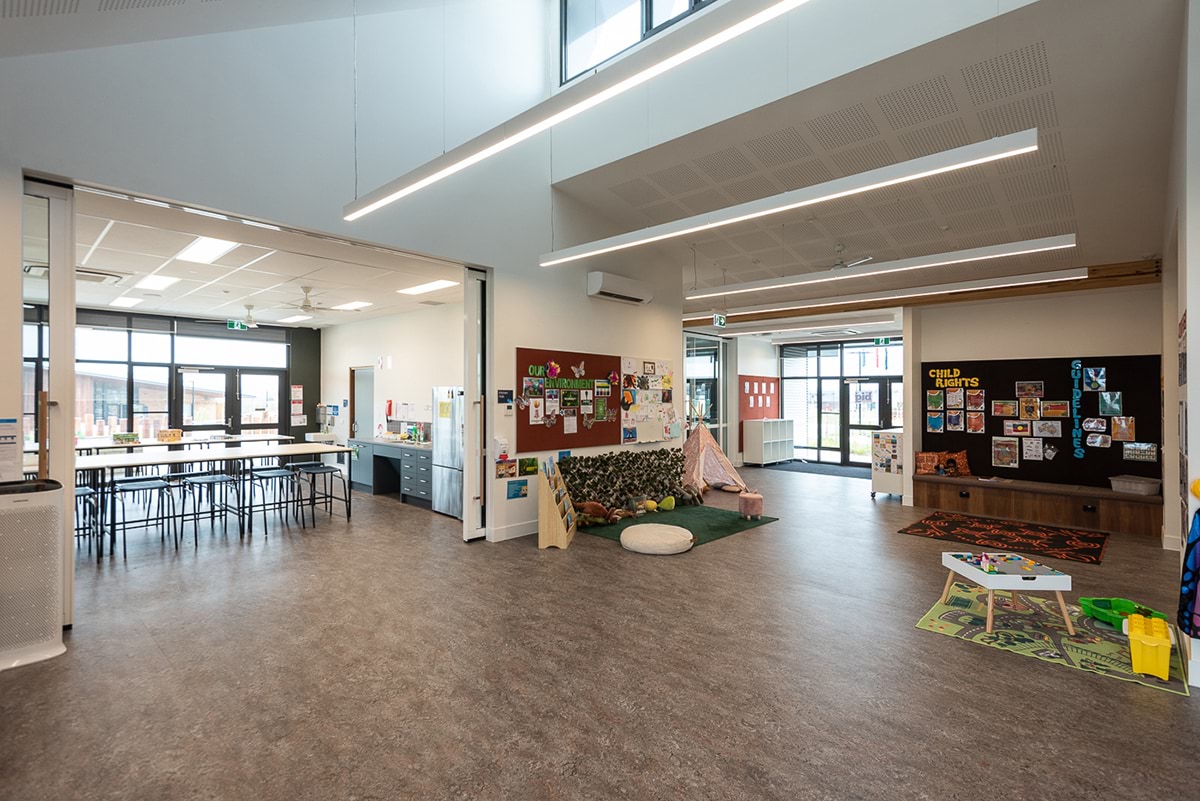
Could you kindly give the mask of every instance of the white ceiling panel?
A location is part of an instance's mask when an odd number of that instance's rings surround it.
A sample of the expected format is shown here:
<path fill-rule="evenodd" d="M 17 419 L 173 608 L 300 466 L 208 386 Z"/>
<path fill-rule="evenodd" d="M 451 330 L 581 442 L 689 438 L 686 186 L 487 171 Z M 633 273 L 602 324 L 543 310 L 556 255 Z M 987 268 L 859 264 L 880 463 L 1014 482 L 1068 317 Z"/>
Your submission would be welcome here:
<path fill-rule="evenodd" d="M 105 237 L 104 246 L 109 249 L 168 258 L 172 257 L 196 239 L 195 235 L 169 230 L 157 229 L 120 222 L 116 222 Z"/>

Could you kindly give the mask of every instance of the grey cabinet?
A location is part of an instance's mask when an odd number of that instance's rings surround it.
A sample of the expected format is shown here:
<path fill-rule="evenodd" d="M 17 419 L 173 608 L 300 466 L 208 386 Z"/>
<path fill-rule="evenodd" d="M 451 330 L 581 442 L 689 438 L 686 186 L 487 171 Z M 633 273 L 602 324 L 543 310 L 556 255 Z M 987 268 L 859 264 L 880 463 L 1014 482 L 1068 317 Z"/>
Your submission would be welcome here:
<path fill-rule="evenodd" d="M 405 448 L 401 463 L 401 494 L 428 500 L 432 500 L 432 455 L 429 450 L 416 448 Z"/>
<path fill-rule="evenodd" d="M 357 440 L 348 440 L 348 446 L 355 449 L 351 456 L 352 464 L 351 468 L 353 484 L 360 488 L 364 488 L 369 492 L 373 492 L 374 478 L 374 444 Z"/>
<path fill-rule="evenodd" d="M 366 450 L 360 450 L 360 459 L 354 466 L 355 484 L 363 484 L 374 494 L 387 494 L 400 493 L 403 498 L 417 498 L 427 501 L 432 501 L 432 454 L 431 449 L 395 443 L 386 443 L 375 440 L 370 444 L 351 443 L 359 447 L 371 449 L 369 458 Z M 360 470 L 368 476 L 368 480 L 360 479 Z M 366 460 L 368 467 L 361 467 Z"/>

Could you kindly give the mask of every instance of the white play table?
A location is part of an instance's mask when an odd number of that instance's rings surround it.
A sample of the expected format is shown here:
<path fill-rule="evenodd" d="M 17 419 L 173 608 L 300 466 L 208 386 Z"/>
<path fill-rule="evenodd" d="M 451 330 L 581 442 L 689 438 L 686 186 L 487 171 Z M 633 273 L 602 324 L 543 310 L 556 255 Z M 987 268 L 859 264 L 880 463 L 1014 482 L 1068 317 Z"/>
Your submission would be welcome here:
<path fill-rule="evenodd" d="M 996 590 L 1010 591 L 1015 606 L 1017 592 L 1054 592 L 1069 634 L 1073 636 L 1075 631 L 1067 610 L 1062 591 L 1071 591 L 1071 576 L 1018 554 L 999 552 L 985 552 L 996 562 L 997 572 L 989 573 L 974 562 L 976 555 L 969 552 L 942 552 L 942 563 L 949 571 L 941 600 L 943 604 L 947 601 L 955 574 L 970 580 L 988 591 L 986 632 L 991 633 L 993 629 L 994 594 Z"/>

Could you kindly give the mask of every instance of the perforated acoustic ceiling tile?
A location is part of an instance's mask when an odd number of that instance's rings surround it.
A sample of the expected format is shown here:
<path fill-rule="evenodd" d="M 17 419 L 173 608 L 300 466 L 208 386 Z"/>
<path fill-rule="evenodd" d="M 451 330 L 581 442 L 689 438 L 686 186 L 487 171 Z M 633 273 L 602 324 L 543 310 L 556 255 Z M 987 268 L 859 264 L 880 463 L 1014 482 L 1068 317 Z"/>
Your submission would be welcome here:
<path fill-rule="evenodd" d="M 958 112 L 958 108 L 949 83 L 945 76 L 939 76 L 886 94 L 876 98 L 881 110 L 893 129 L 900 129 L 909 127 Z"/>
<path fill-rule="evenodd" d="M 1060 195 L 1012 205 L 1012 215 L 1019 225 L 1035 225 L 1055 220 L 1071 218 L 1075 216 L 1073 201 L 1070 195 Z"/>
<path fill-rule="evenodd" d="M 801 259 L 811 264 L 822 264 L 827 267 L 832 265 L 837 256 L 833 243 L 828 240 L 797 244 L 791 248 Z"/>
<path fill-rule="evenodd" d="M 649 178 L 669 194 L 674 195 L 684 194 L 707 186 L 706 181 L 687 165 L 679 164 L 650 174 Z"/>
<path fill-rule="evenodd" d="M 100 0 L 99 11 L 106 11 L 133 10 L 183 5 L 187 0 Z"/>
<path fill-rule="evenodd" d="M 982 164 L 970 167 L 954 170 L 936 175 L 923 179 L 919 182 L 924 188 L 930 191 L 971 183 L 980 183 L 988 180 L 988 174 Z"/>
<path fill-rule="evenodd" d="M 1051 78 L 1044 42 L 1037 42 L 993 58 L 978 62 L 962 69 L 961 73 L 973 104 L 977 106 L 1031 91 L 1050 84 Z"/>
<path fill-rule="evenodd" d="M 955 235 L 958 249 L 968 249 L 1008 243 L 1013 241 L 1012 236 L 1006 231 L 992 231 L 979 233 Z M 956 234 L 953 230 L 948 233 Z"/>
<path fill-rule="evenodd" d="M 819 221 L 829 232 L 835 235 L 841 235 L 864 231 L 872 227 L 870 219 L 860 210 L 856 209 L 851 211 L 835 214 L 822 216 Z"/>
<path fill-rule="evenodd" d="M 696 244 L 696 250 L 699 255 L 711 260 L 725 258 L 734 255 L 738 252 L 730 243 L 723 239 L 715 239 Z"/>
<path fill-rule="evenodd" d="M 779 250 L 782 246 L 778 239 L 764 231 L 757 231 L 738 236 L 729 240 L 735 246 L 748 253 L 772 249 Z"/>
<path fill-rule="evenodd" d="M 896 161 L 891 149 L 885 141 L 879 140 L 831 154 L 830 158 L 836 165 L 843 175 L 852 175 L 892 164 Z"/>
<path fill-rule="evenodd" d="M 971 139 L 962 118 L 955 118 L 900 134 L 898 138 L 908 158 L 916 158 L 963 146 L 971 143 Z"/>
<path fill-rule="evenodd" d="M 853 256 L 858 254 L 874 256 L 877 261 L 881 259 L 879 253 L 888 249 L 889 245 L 882 235 L 876 230 L 865 230 L 860 232 L 843 236 L 841 241 L 846 247 L 848 256 Z"/>
<path fill-rule="evenodd" d="M 689 215 L 688 211 L 675 201 L 668 200 L 660 203 L 644 207 L 640 210 L 652 224 L 660 224 L 680 219 Z"/>
<path fill-rule="evenodd" d="M 1058 128 L 1057 110 L 1052 90 L 1035 96 L 1023 98 L 991 108 L 979 111 L 978 117 L 985 136 L 992 138 L 1032 128 L 1043 129 Z"/>
<path fill-rule="evenodd" d="M 870 210 L 884 226 L 893 226 L 930 217 L 930 212 L 924 201 L 919 197 L 911 197 L 874 206 Z"/>
<path fill-rule="evenodd" d="M 723 182 L 747 176 L 756 172 L 755 168 L 745 156 L 735 147 L 730 147 L 692 160 L 699 169 L 715 182 Z"/>
<path fill-rule="evenodd" d="M 1077 221 L 1071 218 L 1060 220 L 1050 221 L 1034 225 L 1022 226 L 1020 230 L 1022 239 L 1032 239 L 1076 233 L 1078 228 Z"/>
<path fill-rule="evenodd" d="M 949 215 L 945 218 L 952 234 L 972 234 L 1006 229 L 1006 223 L 1003 215 L 998 208 L 993 207 L 962 214 Z"/>
<path fill-rule="evenodd" d="M 768 178 L 760 174 L 723 185 L 725 190 L 735 201 L 742 203 L 777 194 L 782 191 Z"/>
<path fill-rule="evenodd" d="M 774 177 L 783 189 L 788 191 L 818 184 L 831 180 L 833 176 L 829 169 L 823 162 L 816 159 L 782 168 L 774 173 Z"/>
<path fill-rule="evenodd" d="M 649 204 L 662 199 L 664 195 L 651 184 L 642 178 L 637 178 L 612 187 L 609 190 L 630 205 L 636 207 Z"/>
<path fill-rule="evenodd" d="M 848 146 L 877 137 L 879 133 L 878 129 L 864 105 L 861 103 L 808 120 L 805 125 L 821 146 L 828 150 L 832 150 Z"/>
<path fill-rule="evenodd" d="M 80 0 L 4 0 L 0 5 L 0 18 L 9 19 L 59 15 L 76 13 L 79 9 Z"/>
<path fill-rule="evenodd" d="M 1038 150 L 994 162 L 997 169 L 1001 174 L 1013 174 L 1041 167 L 1046 167 L 1063 162 L 1064 157 L 1061 132 L 1057 131 L 1038 131 Z"/>
<path fill-rule="evenodd" d="M 825 239 L 826 234 L 810 223 L 800 220 L 795 220 L 781 226 L 778 234 L 781 240 L 789 245 Z"/>
<path fill-rule="evenodd" d="M 773 167 L 790 162 L 804 159 L 812 156 L 812 149 L 795 128 L 790 127 L 746 142 L 746 147 L 759 161 L 764 167 Z"/>
<path fill-rule="evenodd" d="M 724 194 L 715 188 L 710 188 L 679 199 L 679 202 L 693 214 L 700 214 L 729 206 L 733 202 Z"/>
<path fill-rule="evenodd" d="M 887 232 L 891 239 L 899 245 L 904 246 L 927 242 L 940 242 L 944 240 L 944 234 L 936 223 L 931 220 L 912 222 L 901 226 L 889 228 Z"/>
<path fill-rule="evenodd" d="M 981 183 L 968 185 L 938 192 L 932 195 L 934 202 L 942 213 L 947 215 L 955 213 L 983 208 L 995 204 L 995 198 L 988 184 Z"/>
<path fill-rule="evenodd" d="M 1002 182 L 1006 196 L 1010 202 L 1022 201 L 1044 196 L 1070 192 L 1070 185 L 1066 166 L 1060 166 L 1003 177 Z"/>

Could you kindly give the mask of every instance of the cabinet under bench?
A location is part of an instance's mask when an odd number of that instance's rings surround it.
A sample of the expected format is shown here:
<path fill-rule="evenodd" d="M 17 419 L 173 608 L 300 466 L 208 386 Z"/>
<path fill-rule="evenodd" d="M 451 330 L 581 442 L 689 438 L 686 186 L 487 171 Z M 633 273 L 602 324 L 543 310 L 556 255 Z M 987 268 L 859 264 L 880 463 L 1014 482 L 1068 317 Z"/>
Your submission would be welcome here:
<path fill-rule="evenodd" d="M 400 494 L 405 501 L 412 499 L 432 502 L 433 472 L 432 451 L 429 446 L 410 445 L 372 441 L 352 440 L 350 444 L 359 451 L 354 470 L 354 488 L 376 495 L 387 494 Z"/>
<path fill-rule="evenodd" d="M 1108 488 L 1016 480 L 1006 481 L 989 481 L 976 477 L 951 477 L 931 475 L 914 475 L 913 480 L 914 505 L 975 515 L 1048 525 L 1065 526 L 1104 532 L 1160 537 L 1163 520 L 1163 501 L 1160 495 L 1148 496 L 1117 492 Z"/>

